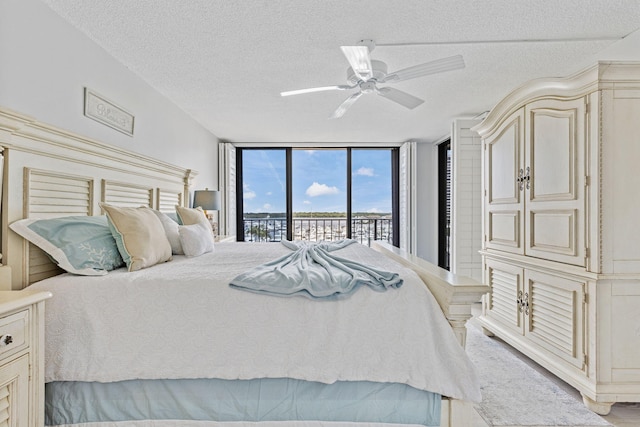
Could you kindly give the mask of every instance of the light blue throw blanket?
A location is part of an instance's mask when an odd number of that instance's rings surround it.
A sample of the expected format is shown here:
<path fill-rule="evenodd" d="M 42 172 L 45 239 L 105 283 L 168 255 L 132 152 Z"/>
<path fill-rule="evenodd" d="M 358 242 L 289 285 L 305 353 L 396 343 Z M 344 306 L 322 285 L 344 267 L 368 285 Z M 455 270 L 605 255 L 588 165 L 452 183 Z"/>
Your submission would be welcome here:
<path fill-rule="evenodd" d="M 313 299 L 338 299 L 350 296 L 360 285 L 366 285 L 376 291 L 385 291 L 389 288 L 399 288 L 403 282 L 397 273 L 383 271 L 336 255 L 331 253 L 356 242 L 350 239 L 331 242 L 281 241 L 283 245 L 293 250 L 292 253 L 256 267 L 234 278 L 230 283 L 231 287 L 258 293 L 280 296 L 303 296 Z"/>

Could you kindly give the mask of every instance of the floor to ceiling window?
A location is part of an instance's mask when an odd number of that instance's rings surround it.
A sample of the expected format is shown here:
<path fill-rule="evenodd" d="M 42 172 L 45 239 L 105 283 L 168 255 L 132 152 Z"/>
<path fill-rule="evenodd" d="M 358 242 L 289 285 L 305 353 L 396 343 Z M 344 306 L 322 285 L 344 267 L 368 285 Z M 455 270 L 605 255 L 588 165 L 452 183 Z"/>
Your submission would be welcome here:
<path fill-rule="evenodd" d="M 243 197 L 237 197 L 237 235 L 239 240 L 267 242 L 285 239 L 292 240 L 328 241 L 351 238 L 368 245 L 372 240 L 383 240 L 393 243 L 393 218 L 397 203 L 397 180 L 394 176 L 398 156 L 394 154 L 395 148 L 377 148 L 373 149 L 355 148 L 309 149 L 285 148 L 261 149 L 255 148 L 241 148 L 236 156 L 238 173 L 237 190 Z"/>
<path fill-rule="evenodd" d="M 393 244 L 393 196 L 392 151 L 388 149 L 384 150 L 376 149 L 352 149 L 351 154 L 351 219 L 352 228 L 351 233 L 352 237 L 364 243 L 370 243 L 371 239 L 388 241 Z"/>
<path fill-rule="evenodd" d="M 288 200 L 287 177 L 287 160 L 288 152 L 284 149 L 243 149 L 238 152 L 237 157 L 238 182 L 241 186 L 237 192 L 238 210 L 240 214 L 238 220 L 238 236 L 244 236 L 244 241 L 279 241 L 287 238 L 287 204 Z"/>
<path fill-rule="evenodd" d="M 309 240 L 313 241 L 330 240 L 337 240 L 347 237 L 347 202 L 348 198 L 347 173 L 347 149 L 332 149 L 310 150 L 293 149 L 292 154 L 292 203 L 293 211 L 294 240 Z"/>

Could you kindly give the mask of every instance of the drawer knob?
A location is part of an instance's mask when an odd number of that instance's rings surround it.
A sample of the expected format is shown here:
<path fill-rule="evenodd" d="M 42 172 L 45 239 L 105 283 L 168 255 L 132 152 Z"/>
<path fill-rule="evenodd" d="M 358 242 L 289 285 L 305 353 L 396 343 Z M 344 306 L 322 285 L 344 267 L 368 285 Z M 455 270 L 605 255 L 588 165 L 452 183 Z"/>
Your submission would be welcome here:
<path fill-rule="evenodd" d="M 0 343 L 1 343 L 6 346 L 7 346 L 13 342 L 13 337 L 9 334 L 5 334 L 7 335 L 2 335 L 0 338 Z"/>

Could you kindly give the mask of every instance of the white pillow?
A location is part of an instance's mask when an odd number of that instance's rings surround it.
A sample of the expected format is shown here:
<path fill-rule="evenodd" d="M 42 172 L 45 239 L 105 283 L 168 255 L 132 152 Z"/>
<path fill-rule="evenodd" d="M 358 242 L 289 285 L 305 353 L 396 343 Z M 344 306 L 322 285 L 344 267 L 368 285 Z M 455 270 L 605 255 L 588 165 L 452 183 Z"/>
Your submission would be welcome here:
<path fill-rule="evenodd" d="M 208 227 L 213 235 L 213 231 L 210 223 L 201 207 L 193 208 L 188 208 L 176 205 L 176 213 L 182 225 L 202 224 Z"/>
<path fill-rule="evenodd" d="M 172 254 L 179 255 L 183 255 L 184 253 L 182 247 L 178 230 L 179 224 L 166 214 L 160 211 L 154 210 L 154 212 L 160 220 L 163 226 L 168 240 L 171 246 Z"/>
<path fill-rule="evenodd" d="M 196 257 L 214 250 L 214 238 L 212 233 L 210 227 L 200 224 L 193 224 L 191 225 L 180 225 L 178 228 L 180 238 L 180 242 L 184 253 L 187 257 Z"/>

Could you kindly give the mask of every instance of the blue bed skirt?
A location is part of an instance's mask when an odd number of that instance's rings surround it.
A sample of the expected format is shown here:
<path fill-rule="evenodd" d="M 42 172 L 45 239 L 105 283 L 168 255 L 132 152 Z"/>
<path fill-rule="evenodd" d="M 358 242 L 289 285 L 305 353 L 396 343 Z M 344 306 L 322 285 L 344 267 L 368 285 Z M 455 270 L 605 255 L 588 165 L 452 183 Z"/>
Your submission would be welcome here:
<path fill-rule="evenodd" d="M 341 382 L 326 384 L 290 379 L 223 380 L 217 379 L 194 379 L 190 380 L 138 380 L 109 383 L 63 382 L 48 383 L 45 387 L 45 425 L 80 424 L 90 422 L 158 419 L 169 420 L 265 421 L 311 420 L 324 421 L 378 422 L 440 426 L 441 396 L 396 383 L 352 382 Z"/>

